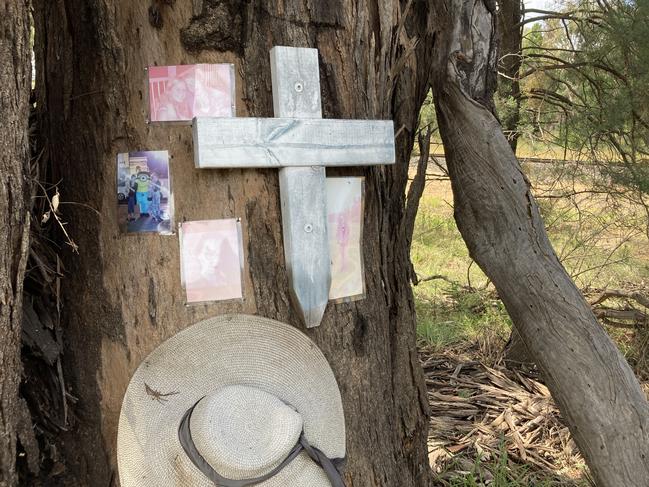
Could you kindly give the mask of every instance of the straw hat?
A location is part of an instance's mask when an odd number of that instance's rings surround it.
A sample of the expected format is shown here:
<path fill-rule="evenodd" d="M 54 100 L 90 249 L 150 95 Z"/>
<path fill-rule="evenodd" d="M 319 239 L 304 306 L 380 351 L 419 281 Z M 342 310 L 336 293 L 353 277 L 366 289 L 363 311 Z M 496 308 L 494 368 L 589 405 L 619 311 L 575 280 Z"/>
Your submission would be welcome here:
<path fill-rule="evenodd" d="M 234 487 L 249 485 L 264 487 L 335 487 L 343 485 L 336 469 L 345 455 L 345 425 L 340 393 L 331 368 L 322 353 L 308 337 L 294 327 L 265 318 L 242 315 L 226 315 L 202 321 L 186 329 L 164 342 L 145 359 L 132 377 L 124 398 L 119 421 L 117 453 L 121 487 L 165 486 Z"/>

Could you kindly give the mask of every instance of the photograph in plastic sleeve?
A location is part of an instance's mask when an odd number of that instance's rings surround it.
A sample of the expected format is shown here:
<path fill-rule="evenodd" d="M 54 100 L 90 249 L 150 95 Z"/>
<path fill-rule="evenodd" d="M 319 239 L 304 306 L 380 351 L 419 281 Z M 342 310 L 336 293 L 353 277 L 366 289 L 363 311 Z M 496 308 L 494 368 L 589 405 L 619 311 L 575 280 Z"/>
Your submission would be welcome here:
<path fill-rule="evenodd" d="M 181 280 L 186 293 L 186 304 L 226 300 L 243 298 L 242 285 L 243 253 L 241 234 L 241 223 L 236 219 L 222 219 L 201 221 L 183 222 L 179 229 L 181 264 Z"/>
<path fill-rule="evenodd" d="M 196 64 L 194 65 L 152 66 L 148 68 L 148 84 L 149 118 L 150 122 L 191 122 L 194 117 L 234 117 L 234 66 L 230 64 Z"/>
<path fill-rule="evenodd" d="M 169 156 L 168 151 L 143 151 L 117 154 L 117 202 L 119 227 L 121 232 L 129 234 L 152 232 L 162 234 L 173 234 L 173 203 L 169 170 Z"/>
<path fill-rule="evenodd" d="M 364 270 L 362 252 L 363 197 L 364 191 L 364 177 L 341 177 L 339 178 L 327 178 L 327 225 L 330 251 L 332 280 L 329 297 L 333 301 L 348 301 L 365 298 Z"/>

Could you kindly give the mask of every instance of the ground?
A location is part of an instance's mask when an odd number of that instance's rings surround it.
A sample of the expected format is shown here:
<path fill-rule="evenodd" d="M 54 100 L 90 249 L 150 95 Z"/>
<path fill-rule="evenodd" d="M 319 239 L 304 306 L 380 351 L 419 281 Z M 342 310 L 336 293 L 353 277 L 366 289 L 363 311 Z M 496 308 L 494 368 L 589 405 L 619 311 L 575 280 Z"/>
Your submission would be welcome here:
<path fill-rule="evenodd" d="M 416 271 L 422 282 L 414 287 L 417 308 L 420 357 L 426 375 L 432 414 L 429 446 L 431 467 L 438 473 L 437 481 L 439 486 L 588 486 L 588 472 L 543 382 L 534 369 L 516 369 L 504 362 L 502 351 L 511 331 L 511 322 L 493 287 L 471 259 L 454 222 L 450 182 L 437 170 L 430 173 L 417 217 L 411 256 Z M 595 184 L 589 175 L 590 170 L 563 164 L 524 163 L 524 169 L 531 181 L 557 254 L 590 301 L 594 302 L 604 289 L 639 292 L 649 296 L 649 251 L 646 215 L 629 201 L 612 201 L 607 195 L 583 193 Z M 649 334 L 645 329 L 608 327 L 647 390 L 649 386 Z M 610 308 L 625 308 L 630 302 L 617 300 Z"/>
<path fill-rule="evenodd" d="M 161 204 L 162 216 L 162 221 L 158 221 L 149 214 L 140 215 L 136 204 L 135 220 L 131 221 L 128 220 L 127 208 L 127 204 L 118 204 L 118 219 L 121 232 L 128 233 L 153 232 L 166 233 L 172 231 L 168 213 L 166 200 Z"/>
<path fill-rule="evenodd" d="M 485 351 L 478 345 L 459 345 L 442 352 L 434 352 L 422 344 L 420 355 L 426 378 L 431 411 L 429 446 L 429 460 L 439 486 L 573 486 L 588 485 L 586 467 L 547 389 L 533 370 L 516 370 L 505 367 L 502 362 L 490 365 L 479 359 Z"/>

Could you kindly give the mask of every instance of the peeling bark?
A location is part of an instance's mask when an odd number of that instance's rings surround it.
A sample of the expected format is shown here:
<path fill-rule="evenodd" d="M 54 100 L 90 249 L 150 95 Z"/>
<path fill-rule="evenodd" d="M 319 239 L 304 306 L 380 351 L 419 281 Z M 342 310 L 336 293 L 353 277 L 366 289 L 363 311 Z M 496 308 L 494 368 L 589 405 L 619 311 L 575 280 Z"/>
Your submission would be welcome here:
<path fill-rule="evenodd" d="M 494 283 L 519 333 L 540 369 L 598 485 L 603 487 L 646 486 L 649 478 L 649 405 L 632 371 L 615 345 L 596 319 L 590 307 L 560 263 L 549 241 L 536 203 L 530 191 L 530 186 L 491 109 L 488 77 L 493 68 L 490 62 L 496 21 L 490 8 L 483 1 L 441 0 L 435 3 L 437 27 L 436 66 L 433 82 L 435 103 L 455 200 L 455 218 L 472 257 Z"/>
<path fill-rule="evenodd" d="M 0 414 L 0 486 L 14 486 L 17 481 L 15 469 L 17 431 L 22 415 L 22 405 L 17 397 L 21 374 L 20 349 L 23 280 L 27 258 L 29 225 L 27 181 L 29 157 L 28 123 L 31 82 L 29 1 L 1 0 L 0 5 L 0 14 L 3 18 L 0 30 L 0 155 Z"/>

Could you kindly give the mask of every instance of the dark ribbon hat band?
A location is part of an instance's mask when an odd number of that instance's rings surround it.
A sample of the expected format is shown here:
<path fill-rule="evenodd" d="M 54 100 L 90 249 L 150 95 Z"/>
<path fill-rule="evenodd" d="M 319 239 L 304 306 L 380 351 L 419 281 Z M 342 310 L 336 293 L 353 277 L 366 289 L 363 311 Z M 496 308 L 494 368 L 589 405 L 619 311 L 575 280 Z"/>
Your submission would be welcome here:
<path fill-rule="evenodd" d="M 182 447 L 188 457 L 197 468 L 218 487 L 244 487 L 256 485 L 272 477 L 278 473 L 303 451 L 307 453 L 311 459 L 323 469 L 333 487 L 346 487 L 337 466 L 345 459 L 330 459 L 319 449 L 310 445 L 302 433 L 297 443 L 282 462 L 271 471 L 264 475 L 256 478 L 238 480 L 225 478 L 215 471 L 202 456 L 196 447 L 191 436 L 190 423 L 192 412 L 200 400 L 200 398 L 184 415 L 180 423 L 178 431 L 179 439 Z"/>

